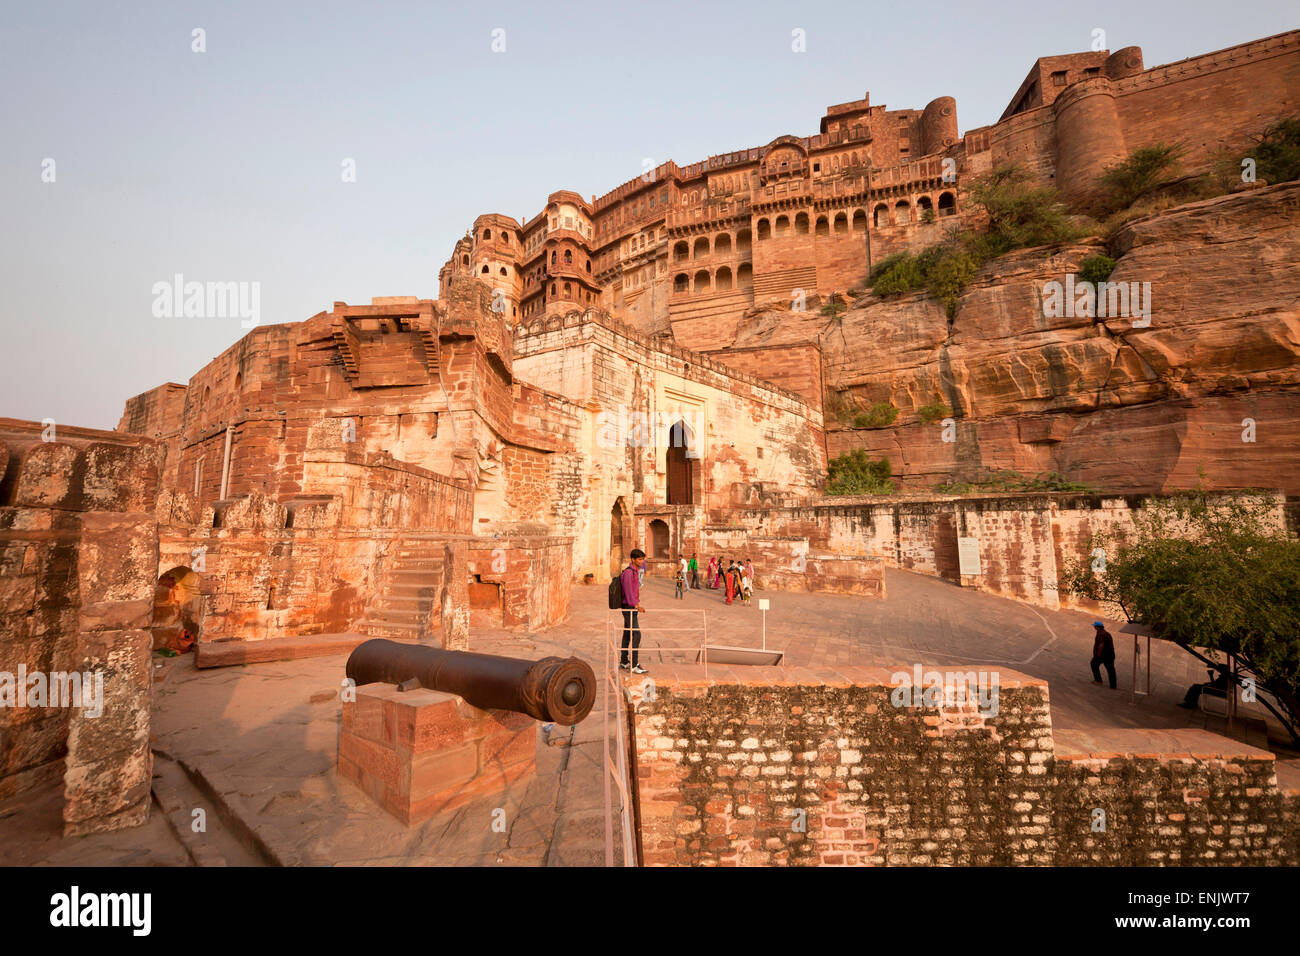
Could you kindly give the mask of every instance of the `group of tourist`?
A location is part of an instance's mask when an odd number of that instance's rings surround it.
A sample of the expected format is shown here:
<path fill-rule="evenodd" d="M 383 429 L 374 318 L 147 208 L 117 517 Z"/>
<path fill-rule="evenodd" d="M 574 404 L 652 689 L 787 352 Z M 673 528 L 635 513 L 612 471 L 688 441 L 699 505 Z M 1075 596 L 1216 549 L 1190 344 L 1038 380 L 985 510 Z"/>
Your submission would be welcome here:
<path fill-rule="evenodd" d="M 744 562 L 718 557 L 714 557 L 708 563 L 705 574 L 705 581 L 708 588 L 726 592 L 726 604 L 731 605 L 737 598 L 743 603 L 751 602 L 754 585 L 754 569 L 752 560 L 746 558 Z M 693 589 L 701 589 L 698 556 L 693 553 L 689 559 L 679 553 L 674 574 L 674 598 L 684 599 L 686 593 Z"/>

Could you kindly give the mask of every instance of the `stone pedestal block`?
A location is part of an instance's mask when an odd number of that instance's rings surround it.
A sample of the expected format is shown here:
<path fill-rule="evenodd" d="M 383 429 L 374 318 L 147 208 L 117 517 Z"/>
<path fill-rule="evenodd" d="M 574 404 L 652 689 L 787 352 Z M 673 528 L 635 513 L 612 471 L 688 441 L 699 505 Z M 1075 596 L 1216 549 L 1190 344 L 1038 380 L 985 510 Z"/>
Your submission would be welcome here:
<path fill-rule="evenodd" d="M 507 711 L 478 709 L 455 695 L 424 689 L 402 692 L 387 684 L 368 684 L 357 689 L 355 702 L 344 702 L 338 754 L 338 772 L 356 784 L 389 813 L 408 825 L 463 805 L 480 796 L 502 792 L 513 783 L 536 773 L 537 724 L 531 717 Z"/>

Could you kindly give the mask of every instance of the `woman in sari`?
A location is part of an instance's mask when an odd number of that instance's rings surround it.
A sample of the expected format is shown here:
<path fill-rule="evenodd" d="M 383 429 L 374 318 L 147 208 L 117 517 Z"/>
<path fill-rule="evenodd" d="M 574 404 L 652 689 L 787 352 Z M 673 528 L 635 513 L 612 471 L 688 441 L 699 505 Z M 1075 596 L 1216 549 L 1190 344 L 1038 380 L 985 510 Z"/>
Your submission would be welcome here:
<path fill-rule="evenodd" d="M 737 574 L 736 576 L 734 565 L 726 570 L 723 574 L 726 592 L 726 605 L 732 605 L 737 589 Z"/>
<path fill-rule="evenodd" d="M 707 582 L 710 589 L 717 589 L 717 558 L 713 557 L 709 562 L 707 569 Z"/>

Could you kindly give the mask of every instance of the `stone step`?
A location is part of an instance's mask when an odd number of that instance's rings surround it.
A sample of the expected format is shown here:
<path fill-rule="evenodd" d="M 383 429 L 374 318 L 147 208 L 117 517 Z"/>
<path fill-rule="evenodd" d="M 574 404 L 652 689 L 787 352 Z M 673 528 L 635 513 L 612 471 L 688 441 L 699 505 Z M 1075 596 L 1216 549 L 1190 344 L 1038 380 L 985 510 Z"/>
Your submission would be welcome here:
<path fill-rule="evenodd" d="M 400 624 L 387 621 L 368 619 L 357 622 L 356 627 L 362 633 L 371 637 L 397 637 L 413 639 L 418 639 L 424 631 L 418 624 Z"/>
<path fill-rule="evenodd" d="M 398 595 L 385 593 L 379 596 L 368 608 L 368 613 L 382 611 L 384 616 L 390 616 L 395 613 L 403 613 L 418 614 L 422 611 L 426 612 L 441 605 L 436 596 L 431 594 L 425 595 Z"/>
<path fill-rule="evenodd" d="M 404 585 L 417 584 L 427 581 L 436 582 L 440 585 L 442 581 L 442 569 L 435 570 L 422 568 L 403 568 L 391 571 L 389 576 L 394 584 L 400 584 Z"/>
<path fill-rule="evenodd" d="M 391 584 L 381 592 L 380 596 L 389 595 L 395 597 L 428 597 L 436 600 L 440 595 L 442 582 L 419 582 L 411 580 L 402 582 L 396 582 Z"/>
<path fill-rule="evenodd" d="M 389 574 L 398 573 L 404 571 L 417 571 L 423 573 L 441 575 L 444 564 L 441 560 L 423 559 L 399 559 L 390 565 Z"/>
<path fill-rule="evenodd" d="M 221 797 L 193 775 L 188 767 L 155 749 L 152 784 L 153 798 L 172 832 L 179 840 L 197 867 L 238 867 L 274 865 L 279 861 Z M 203 821 L 199 830 L 194 829 L 199 821 Z M 202 809 L 202 815 L 193 811 Z"/>

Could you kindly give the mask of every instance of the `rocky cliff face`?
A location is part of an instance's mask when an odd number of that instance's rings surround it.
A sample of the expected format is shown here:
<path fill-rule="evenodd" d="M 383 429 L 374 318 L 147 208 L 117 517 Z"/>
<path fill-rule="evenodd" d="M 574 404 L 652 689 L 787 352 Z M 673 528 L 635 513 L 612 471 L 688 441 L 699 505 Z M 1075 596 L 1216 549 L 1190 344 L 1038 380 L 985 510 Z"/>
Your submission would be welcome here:
<path fill-rule="evenodd" d="M 1005 468 L 1027 473 L 1055 471 L 1107 491 L 1150 492 L 1204 485 L 1210 489 L 1262 485 L 1300 494 L 1300 205 L 1300 183 L 1288 183 L 1179 207 L 1129 223 L 1116 238 L 1118 260 L 1110 281 L 1149 290 L 1150 315 L 1095 317 L 1070 308 L 1055 317 L 1043 305 L 1048 282 L 1064 282 L 1084 258 L 1102 250 L 1099 241 L 1015 252 L 988 265 L 964 293 L 951 322 L 938 302 L 920 293 L 888 300 L 866 295 L 837 321 L 816 313 L 764 312 L 742 321 L 733 349 L 818 341 L 823 351 L 825 386 L 861 408 L 887 401 L 901 410 L 892 427 L 869 430 L 834 425 L 828 408 L 828 453 L 833 457 L 855 447 L 888 456 L 906 488 L 975 477 L 982 468 Z M 917 410 L 938 401 L 953 409 L 954 427 L 921 423 Z"/>

